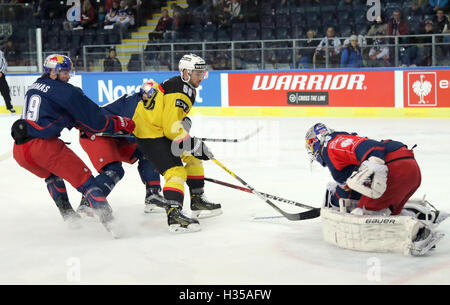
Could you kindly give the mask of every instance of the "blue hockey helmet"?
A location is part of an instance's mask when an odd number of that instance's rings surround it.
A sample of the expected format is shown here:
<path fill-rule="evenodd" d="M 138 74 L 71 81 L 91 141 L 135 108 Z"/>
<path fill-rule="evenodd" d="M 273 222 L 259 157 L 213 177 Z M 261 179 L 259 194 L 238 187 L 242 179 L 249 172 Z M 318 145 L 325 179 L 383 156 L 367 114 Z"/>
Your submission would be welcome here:
<path fill-rule="evenodd" d="M 73 69 L 73 65 L 72 61 L 68 56 L 59 54 L 51 54 L 46 58 L 43 65 L 44 71 L 44 73 L 48 74 L 52 71 L 50 70 L 55 69 L 56 74 L 59 74 L 60 71 L 63 70 L 71 71 Z"/>
<path fill-rule="evenodd" d="M 323 123 L 317 123 L 310 128 L 309 128 L 307 132 L 305 137 L 306 141 L 306 148 L 309 155 L 312 163 L 314 160 L 318 162 L 323 166 L 326 165 L 322 157 L 321 150 L 323 146 L 325 141 L 325 137 L 333 132 L 333 130 L 329 128 Z"/>

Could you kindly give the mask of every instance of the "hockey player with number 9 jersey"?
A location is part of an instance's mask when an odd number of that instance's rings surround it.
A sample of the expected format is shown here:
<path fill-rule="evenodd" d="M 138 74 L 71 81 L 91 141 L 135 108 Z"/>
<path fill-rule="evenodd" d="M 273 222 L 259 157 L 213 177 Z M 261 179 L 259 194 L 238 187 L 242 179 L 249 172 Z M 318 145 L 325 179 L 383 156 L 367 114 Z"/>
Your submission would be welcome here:
<path fill-rule="evenodd" d="M 19 165 L 46 181 L 48 190 L 65 220 L 71 221 L 79 217 L 72 208 L 68 198 L 64 180 L 68 182 L 86 197 L 90 205 L 107 229 L 113 220 L 111 208 L 92 173 L 80 158 L 59 138 L 61 131 L 65 128 L 70 129 L 74 127 L 81 128 L 93 133 L 100 132 L 114 133 L 119 132 L 131 133 L 134 128 L 134 122 L 130 119 L 115 115 L 108 115 L 104 112 L 78 88 L 68 83 L 70 79 L 73 66 L 71 59 L 65 55 L 53 54 L 47 57 L 43 65 L 44 71 L 43 75 L 35 81 L 27 92 L 22 117 L 13 124 L 11 134 L 15 141 L 13 152 L 14 157 Z"/>

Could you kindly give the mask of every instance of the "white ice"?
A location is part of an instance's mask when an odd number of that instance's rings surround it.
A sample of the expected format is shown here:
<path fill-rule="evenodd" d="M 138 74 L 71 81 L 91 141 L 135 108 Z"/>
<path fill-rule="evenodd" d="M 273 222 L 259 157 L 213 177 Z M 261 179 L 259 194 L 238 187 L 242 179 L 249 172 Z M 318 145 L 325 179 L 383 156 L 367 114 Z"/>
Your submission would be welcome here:
<path fill-rule="evenodd" d="M 44 182 L 19 166 L 9 154 L 12 148 L 10 126 L 18 116 L 2 115 L 0 119 L 0 222 L 0 284 L 305 284 L 450 284 L 450 220 L 441 224 L 440 230 L 447 234 L 432 253 L 424 257 L 409 257 L 391 253 L 366 253 L 340 249 L 322 241 L 320 218 L 306 221 L 290 221 L 286 219 L 254 220 L 254 216 L 276 216 L 278 212 L 254 195 L 213 184 L 206 183 L 206 195 L 211 201 L 220 202 L 223 207 L 223 216 L 200 220 L 202 230 L 196 233 L 182 234 L 168 233 L 165 214 L 143 214 L 145 189 L 140 180 L 136 165 L 125 164 L 125 176 L 108 198 L 120 225 L 122 239 L 115 240 L 96 222 L 85 220 L 82 228 L 76 230 L 68 228 L 48 194 Z M 213 143 L 209 145 L 218 160 L 256 189 L 313 206 L 320 206 L 326 183 L 332 179 L 329 172 L 319 166 L 310 167 L 304 147 L 304 133 L 314 122 L 321 121 L 338 130 L 354 131 L 376 139 L 397 139 L 411 146 L 417 144 L 415 153 L 422 171 L 422 185 L 413 197 L 426 196 L 438 209 L 449 211 L 450 133 L 450 119 L 379 118 L 278 118 L 208 117 L 194 116 L 192 134 L 202 137 L 241 137 L 260 126 L 265 127 L 258 135 L 244 143 Z M 237 181 L 212 162 L 205 162 L 205 176 L 240 185 Z M 76 130 L 63 132 L 62 139 L 92 168 L 87 156 L 80 148 Z M 77 208 L 81 195 L 66 182 L 72 205 Z M 282 209 L 291 212 L 305 211 L 297 207 L 277 202 Z M 185 199 L 185 212 L 189 213 L 189 201 Z"/>

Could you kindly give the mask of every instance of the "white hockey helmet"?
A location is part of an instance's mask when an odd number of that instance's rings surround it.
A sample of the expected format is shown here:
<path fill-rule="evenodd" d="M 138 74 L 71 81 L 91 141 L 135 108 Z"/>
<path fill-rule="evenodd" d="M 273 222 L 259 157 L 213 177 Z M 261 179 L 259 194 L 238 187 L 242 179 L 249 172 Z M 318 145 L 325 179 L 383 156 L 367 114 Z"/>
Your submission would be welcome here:
<path fill-rule="evenodd" d="M 190 53 L 192 54 L 187 54 L 185 55 L 180 59 L 178 67 L 182 78 L 183 78 L 183 71 L 186 70 L 188 71 L 189 79 L 184 81 L 189 81 L 191 74 L 193 70 L 197 70 L 204 71 L 204 76 L 205 80 L 207 78 L 207 74 L 206 63 L 204 59 L 197 55 Z"/>

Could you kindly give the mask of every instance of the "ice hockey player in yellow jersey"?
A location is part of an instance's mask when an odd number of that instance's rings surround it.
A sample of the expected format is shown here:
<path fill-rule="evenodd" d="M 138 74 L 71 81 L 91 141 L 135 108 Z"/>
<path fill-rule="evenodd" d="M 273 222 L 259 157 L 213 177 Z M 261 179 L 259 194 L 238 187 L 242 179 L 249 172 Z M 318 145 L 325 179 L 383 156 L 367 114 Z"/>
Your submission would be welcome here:
<path fill-rule="evenodd" d="M 149 98 L 145 103 L 140 103 L 133 118 L 136 124 L 134 134 L 137 139 L 138 147 L 164 177 L 165 183 L 163 188 L 164 200 L 168 217 L 169 230 L 177 232 L 184 231 L 196 231 L 200 230 L 199 222 L 195 218 L 216 216 L 222 214 L 221 205 L 207 201 L 204 195 L 204 171 L 202 160 L 208 160 L 213 157 L 209 149 L 199 138 L 189 136 L 190 119 L 186 117 L 194 104 L 196 95 L 196 89 L 207 75 L 206 64 L 202 58 L 194 54 L 187 54 L 180 59 L 179 66 L 180 75 L 169 79 L 159 85 L 155 82 L 145 83 L 141 87 Z M 184 196 L 184 185 L 186 181 L 190 192 L 190 207 L 194 218 L 186 217 L 182 212 Z"/>

